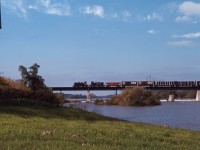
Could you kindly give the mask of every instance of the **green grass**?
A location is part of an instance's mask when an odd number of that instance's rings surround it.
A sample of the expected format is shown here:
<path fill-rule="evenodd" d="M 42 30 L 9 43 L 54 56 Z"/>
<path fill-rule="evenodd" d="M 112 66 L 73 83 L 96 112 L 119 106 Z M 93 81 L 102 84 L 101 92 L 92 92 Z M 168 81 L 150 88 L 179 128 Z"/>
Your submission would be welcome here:
<path fill-rule="evenodd" d="M 17 149 L 22 150 L 39 149 L 43 150 L 50 149 L 70 149 L 97 150 L 95 149 L 104 150 L 108 150 L 112 149 L 117 150 L 129 149 L 132 150 L 137 149 L 142 150 L 156 149 L 160 150 L 164 149 L 168 150 L 175 149 L 186 150 L 191 149 L 200 149 L 200 132 L 195 132 L 178 129 L 173 129 L 166 127 L 156 126 L 144 124 L 127 122 L 105 117 L 91 113 L 69 108 L 51 108 L 39 107 L 5 106 L 0 106 L 0 150 L 8 149 L 13 150 Z"/>

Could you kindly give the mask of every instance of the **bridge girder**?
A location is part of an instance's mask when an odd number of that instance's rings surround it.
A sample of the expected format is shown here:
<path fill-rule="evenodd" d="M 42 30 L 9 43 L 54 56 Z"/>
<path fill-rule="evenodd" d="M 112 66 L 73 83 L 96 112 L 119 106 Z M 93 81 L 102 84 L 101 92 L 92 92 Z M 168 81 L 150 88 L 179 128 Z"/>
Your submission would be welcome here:
<path fill-rule="evenodd" d="M 129 88 L 127 87 L 84 87 L 80 88 L 70 87 L 51 87 L 52 91 L 88 91 L 86 90 L 95 91 L 111 91 L 122 90 L 126 88 Z M 143 87 L 150 90 L 171 90 L 169 91 L 176 90 L 200 90 L 200 87 Z"/>

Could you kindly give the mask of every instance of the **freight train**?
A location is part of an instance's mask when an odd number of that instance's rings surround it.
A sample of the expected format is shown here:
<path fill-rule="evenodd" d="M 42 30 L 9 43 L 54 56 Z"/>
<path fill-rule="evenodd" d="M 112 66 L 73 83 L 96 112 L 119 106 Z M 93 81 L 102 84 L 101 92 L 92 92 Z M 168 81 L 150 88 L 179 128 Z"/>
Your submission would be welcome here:
<path fill-rule="evenodd" d="M 75 88 L 93 87 L 133 87 L 137 86 L 148 87 L 200 87 L 200 81 L 131 81 L 113 82 L 93 82 L 93 81 L 89 84 L 86 82 L 75 82 L 73 86 Z"/>

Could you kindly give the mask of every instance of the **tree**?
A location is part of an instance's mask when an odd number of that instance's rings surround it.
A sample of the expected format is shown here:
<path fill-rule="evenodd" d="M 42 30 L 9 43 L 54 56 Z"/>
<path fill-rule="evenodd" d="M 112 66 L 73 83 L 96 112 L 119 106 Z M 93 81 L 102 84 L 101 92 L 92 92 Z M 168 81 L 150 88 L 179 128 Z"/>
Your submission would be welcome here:
<path fill-rule="evenodd" d="M 20 65 L 18 70 L 21 72 L 21 76 L 24 83 L 27 87 L 31 88 L 31 90 L 35 91 L 39 89 L 45 89 L 46 87 L 46 85 L 44 83 L 44 78 L 43 80 L 42 76 L 38 75 L 38 70 L 40 66 L 36 63 L 34 64 L 28 68 L 30 70 L 26 70 L 28 69 L 22 65 Z"/>

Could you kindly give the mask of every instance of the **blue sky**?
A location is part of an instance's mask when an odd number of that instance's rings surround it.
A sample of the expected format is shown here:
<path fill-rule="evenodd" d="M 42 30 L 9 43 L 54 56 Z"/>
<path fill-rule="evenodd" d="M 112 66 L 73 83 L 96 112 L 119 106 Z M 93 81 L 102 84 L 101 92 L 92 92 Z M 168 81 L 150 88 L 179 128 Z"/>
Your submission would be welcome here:
<path fill-rule="evenodd" d="M 37 62 L 41 66 L 39 72 L 45 79 L 48 86 L 72 86 L 73 82 L 78 81 L 105 81 L 142 80 L 150 79 L 153 80 L 200 80 L 200 0 L 193 1 L 155 0 L 147 1 L 149 0 L 1 0 L 2 4 L 2 16 L 3 28 L 0 32 L 0 69 L 1 75 L 15 79 L 21 78 L 17 66 L 22 65 L 28 67 Z"/>

